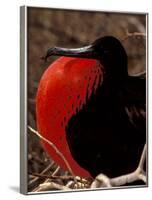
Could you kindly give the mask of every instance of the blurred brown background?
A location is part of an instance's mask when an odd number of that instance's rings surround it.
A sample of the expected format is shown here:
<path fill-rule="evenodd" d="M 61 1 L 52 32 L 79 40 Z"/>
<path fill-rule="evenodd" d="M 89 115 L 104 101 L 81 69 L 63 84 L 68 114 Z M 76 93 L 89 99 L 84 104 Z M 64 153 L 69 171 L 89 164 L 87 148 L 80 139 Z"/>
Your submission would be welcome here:
<path fill-rule="evenodd" d="M 40 8 L 28 8 L 28 78 L 28 124 L 36 130 L 35 103 L 35 98 L 38 85 L 40 79 L 43 73 L 50 63 L 58 57 L 51 57 L 48 62 L 44 63 L 44 61 L 40 57 L 44 56 L 48 48 L 55 46 L 68 47 L 80 47 L 89 44 L 98 38 L 107 35 L 111 35 L 116 37 L 121 40 L 127 52 L 128 56 L 128 69 L 130 74 L 131 74 L 143 71 L 145 68 L 145 58 L 146 54 L 145 43 L 145 37 L 141 36 L 136 37 L 134 36 L 126 38 L 127 32 L 132 33 L 136 32 L 141 33 L 146 33 L 146 14 L 130 14 L 101 12 L 81 11 L 63 10 Z M 34 135 L 30 133 L 28 136 L 28 160 L 29 182 L 33 180 L 32 173 L 39 173 L 48 166 L 50 162 L 39 143 L 39 139 Z M 29 184 L 29 190 L 32 190 L 35 185 Z"/>

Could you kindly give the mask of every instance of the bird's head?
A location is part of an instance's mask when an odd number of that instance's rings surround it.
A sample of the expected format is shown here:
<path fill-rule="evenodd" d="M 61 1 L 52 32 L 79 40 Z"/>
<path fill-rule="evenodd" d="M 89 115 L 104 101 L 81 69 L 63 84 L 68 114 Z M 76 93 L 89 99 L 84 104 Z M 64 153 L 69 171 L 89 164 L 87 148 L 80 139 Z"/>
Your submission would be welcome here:
<path fill-rule="evenodd" d="M 124 48 L 119 40 L 112 36 L 106 36 L 96 40 L 91 44 L 90 45 L 79 48 L 67 48 L 55 47 L 48 49 L 45 59 L 52 55 L 64 56 L 82 58 L 86 58 L 95 59 L 99 60 L 104 68 L 105 72 L 105 74 L 109 77 L 119 80 L 121 79 L 121 80 L 125 79 L 128 75 L 127 62 L 127 56 L 126 52 Z"/>

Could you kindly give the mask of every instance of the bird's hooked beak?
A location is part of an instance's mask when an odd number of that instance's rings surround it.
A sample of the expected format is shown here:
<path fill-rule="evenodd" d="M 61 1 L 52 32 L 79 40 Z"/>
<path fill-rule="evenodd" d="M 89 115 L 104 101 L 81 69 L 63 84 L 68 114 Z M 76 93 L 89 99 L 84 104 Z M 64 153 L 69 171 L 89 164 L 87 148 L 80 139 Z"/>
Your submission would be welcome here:
<path fill-rule="evenodd" d="M 83 58 L 96 58 L 96 54 L 94 50 L 93 45 L 87 45 L 89 46 L 85 46 L 81 48 L 67 48 L 55 47 L 48 49 L 48 50 L 45 57 L 44 58 L 46 61 L 48 57 L 53 55 L 62 56 L 74 57 Z"/>

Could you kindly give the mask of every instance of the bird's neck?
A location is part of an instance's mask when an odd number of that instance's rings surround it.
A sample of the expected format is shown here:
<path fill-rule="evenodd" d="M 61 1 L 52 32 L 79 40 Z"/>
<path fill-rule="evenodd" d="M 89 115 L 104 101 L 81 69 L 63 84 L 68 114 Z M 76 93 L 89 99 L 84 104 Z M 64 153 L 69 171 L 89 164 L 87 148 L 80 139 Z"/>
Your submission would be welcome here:
<path fill-rule="evenodd" d="M 121 95 L 121 94 L 125 87 L 128 80 L 128 76 L 127 75 L 123 76 L 118 76 L 118 74 L 111 74 L 111 71 L 106 71 L 104 75 L 103 81 L 102 85 L 101 85 L 99 90 L 101 91 L 99 92 L 103 94 L 103 98 L 110 102 L 113 101 L 115 100 L 113 99 L 117 99 L 118 100 Z"/>
<path fill-rule="evenodd" d="M 105 72 L 105 80 L 113 85 L 117 85 L 122 84 L 127 81 L 128 75 L 128 68 L 127 61 L 125 61 L 122 59 L 111 59 L 113 60 L 103 61 L 105 60 L 100 60 L 101 64 L 104 66 Z"/>
<path fill-rule="evenodd" d="M 104 85 L 109 87 L 112 88 L 120 88 L 125 85 L 128 78 L 128 76 L 126 75 L 124 76 L 120 74 L 112 74 L 112 76 L 110 71 L 110 73 L 106 72 L 105 74 L 104 81 Z"/>

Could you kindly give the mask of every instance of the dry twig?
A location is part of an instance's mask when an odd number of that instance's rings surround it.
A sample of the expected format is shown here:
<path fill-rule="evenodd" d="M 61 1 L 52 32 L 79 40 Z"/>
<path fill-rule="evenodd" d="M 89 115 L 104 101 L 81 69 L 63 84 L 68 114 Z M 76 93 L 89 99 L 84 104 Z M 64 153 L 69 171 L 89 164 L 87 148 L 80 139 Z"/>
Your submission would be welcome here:
<path fill-rule="evenodd" d="M 69 180 L 73 180 L 75 178 L 72 176 L 64 176 L 66 175 L 62 176 L 50 175 L 35 173 L 33 173 L 29 175 L 31 175 L 37 177 L 43 178 L 54 179 Z"/>
<path fill-rule="evenodd" d="M 41 176 L 37 176 L 29 182 L 29 187 L 35 183 L 37 180 L 38 182 L 38 179 L 43 177 L 45 173 L 49 171 L 54 163 L 54 161 L 51 161 L 53 162 L 49 165 L 39 174 Z M 36 175 L 32 174 L 30 175 L 34 176 Z"/>
<path fill-rule="evenodd" d="M 131 183 L 138 180 L 142 180 L 145 184 L 146 182 L 146 177 L 143 167 L 144 169 L 144 163 L 146 159 L 146 144 L 145 144 L 140 160 L 139 164 L 137 168 L 134 172 L 124 175 L 114 178 L 109 179 L 106 175 L 102 174 L 98 175 L 91 185 L 91 189 L 92 188 L 107 187 L 118 186 L 124 185 L 128 183 Z"/>
<path fill-rule="evenodd" d="M 123 42 L 129 38 L 131 37 L 142 38 L 140 37 L 146 38 L 146 33 L 133 32 L 133 33 L 128 32 L 128 29 L 126 32 L 126 36 L 122 39 L 122 43 Z"/>
<path fill-rule="evenodd" d="M 60 170 L 60 166 L 57 166 L 57 167 L 53 173 L 52 176 L 53 176 L 57 175 Z"/>
<path fill-rule="evenodd" d="M 48 182 L 46 183 L 40 184 L 38 188 L 35 190 L 33 191 L 36 192 L 46 191 L 55 190 L 70 190 L 70 188 L 56 183 L 52 182 Z"/>
<path fill-rule="evenodd" d="M 64 156 L 52 142 L 44 137 L 39 133 L 37 132 L 39 131 L 34 130 L 32 127 L 28 126 L 28 129 L 35 134 L 40 138 L 51 146 L 60 157 L 64 162 L 66 165 L 70 173 L 74 176 L 75 176 L 68 162 Z"/>

